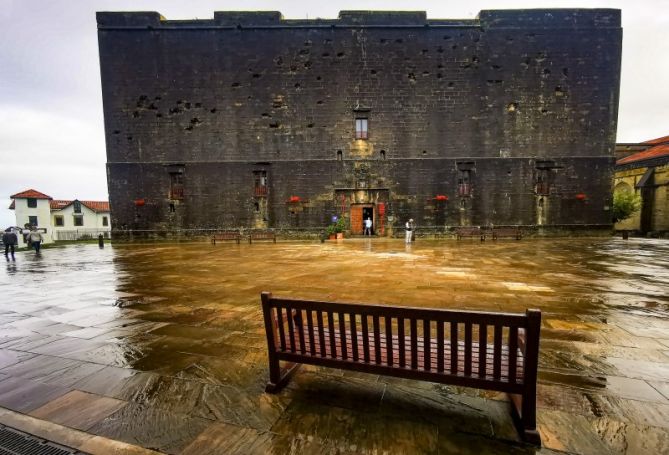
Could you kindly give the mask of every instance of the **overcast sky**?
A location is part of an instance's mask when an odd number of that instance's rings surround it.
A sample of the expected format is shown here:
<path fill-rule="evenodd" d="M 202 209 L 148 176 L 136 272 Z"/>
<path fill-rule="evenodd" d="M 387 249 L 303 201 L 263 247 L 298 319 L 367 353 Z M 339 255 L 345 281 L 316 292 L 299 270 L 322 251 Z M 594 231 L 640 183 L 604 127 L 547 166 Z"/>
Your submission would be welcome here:
<path fill-rule="evenodd" d="M 273 1 L 247 0 L 243 2 L 192 0 L 188 2 L 164 0 L 0 0 L 0 226 L 14 225 L 14 212 L 7 209 L 10 195 L 32 187 L 57 199 L 107 200 L 106 163 L 95 15 L 95 11 L 157 11 L 169 19 L 212 18 L 215 10 L 280 10 L 286 18 L 336 18 L 340 10 L 426 10 L 429 18 L 473 18 L 483 9 L 544 8 L 621 8 L 624 33 L 618 142 L 636 142 L 667 135 L 669 131 L 669 0 L 473 0 L 461 1 L 385 0 Z"/>

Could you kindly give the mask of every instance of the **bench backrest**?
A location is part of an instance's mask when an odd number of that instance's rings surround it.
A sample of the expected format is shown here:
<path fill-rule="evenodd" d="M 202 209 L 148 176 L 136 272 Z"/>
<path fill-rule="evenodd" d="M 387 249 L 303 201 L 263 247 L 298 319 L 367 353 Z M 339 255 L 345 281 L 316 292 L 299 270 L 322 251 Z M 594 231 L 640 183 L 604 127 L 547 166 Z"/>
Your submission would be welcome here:
<path fill-rule="evenodd" d="M 538 358 L 539 336 L 541 313 L 537 310 L 527 310 L 525 314 L 481 312 L 298 300 L 272 297 L 270 293 L 262 292 L 262 302 L 269 349 L 294 359 L 298 356 L 410 369 L 416 372 L 435 373 L 446 375 L 461 375 L 481 381 L 505 382 L 510 384 L 535 383 Z M 523 364 L 523 375 L 517 374 L 517 364 Z"/>

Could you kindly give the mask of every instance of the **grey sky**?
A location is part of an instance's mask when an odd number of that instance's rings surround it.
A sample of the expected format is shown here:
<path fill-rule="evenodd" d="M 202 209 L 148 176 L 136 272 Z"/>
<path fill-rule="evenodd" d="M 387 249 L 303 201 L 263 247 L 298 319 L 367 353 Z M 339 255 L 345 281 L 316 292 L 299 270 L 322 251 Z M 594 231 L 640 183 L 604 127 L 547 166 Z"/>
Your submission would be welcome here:
<path fill-rule="evenodd" d="M 151 10 L 159 12 L 168 19 L 211 18 L 215 10 L 279 10 L 288 18 L 335 18 L 340 10 L 370 9 L 425 10 L 430 18 L 473 18 L 481 9 L 549 8 L 617 8 L 622 10 L 624 35 L 621 94 L 617 142 L 637 142 L 669 134 L 669 77 L 668 0 L 475 0 L 461 1 L 387 0 L 273 1 L 247 0 L 243 2 L 196 0 L 188 2 L 164 0 L 0 0 L 0 216 L 0 227 L 14 224 L 14 213 L 8 209 L 10 194 L 31 188 L 61 199 L 107 199 L 104 135 L 99 73 L 95 11 Z"/>

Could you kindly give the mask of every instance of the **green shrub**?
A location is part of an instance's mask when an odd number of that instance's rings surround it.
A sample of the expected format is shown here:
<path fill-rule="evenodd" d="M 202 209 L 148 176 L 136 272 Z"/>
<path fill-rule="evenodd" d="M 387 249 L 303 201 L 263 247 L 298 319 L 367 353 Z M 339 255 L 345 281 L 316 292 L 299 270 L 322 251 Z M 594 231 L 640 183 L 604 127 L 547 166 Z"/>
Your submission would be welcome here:
<path fill-rule="evenodd" d="M 614 192 L 613 201 L 613 213 L 614 223 L 628 218 L 640 209 L 641 205 L 641 197 L 633 192 L 625 191 Z"/>

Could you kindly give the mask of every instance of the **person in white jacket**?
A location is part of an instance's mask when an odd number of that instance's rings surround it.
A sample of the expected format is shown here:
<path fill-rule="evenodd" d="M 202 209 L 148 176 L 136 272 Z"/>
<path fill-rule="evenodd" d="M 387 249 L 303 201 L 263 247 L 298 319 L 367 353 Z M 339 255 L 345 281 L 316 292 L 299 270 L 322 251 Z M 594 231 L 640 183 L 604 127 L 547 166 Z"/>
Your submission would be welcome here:
<path fill-rule="evenodd" d="M 35 249 L 37 255 L 40 253 L 40 248 L 42 241 L 43 243 L 44 238 L 40 232 L 38 231 L 36 227 L 32 226 L 28 238 L 30 246 Z"/>
<path fill-rule="evenodd" d="M 415 228 L 414 220 L 413 219 L 409 219 L 409 220 L 405 225 L 405 243 L 409 244 L 410 243 L 412 242 L 412 238 L 413 232 Z"/>

